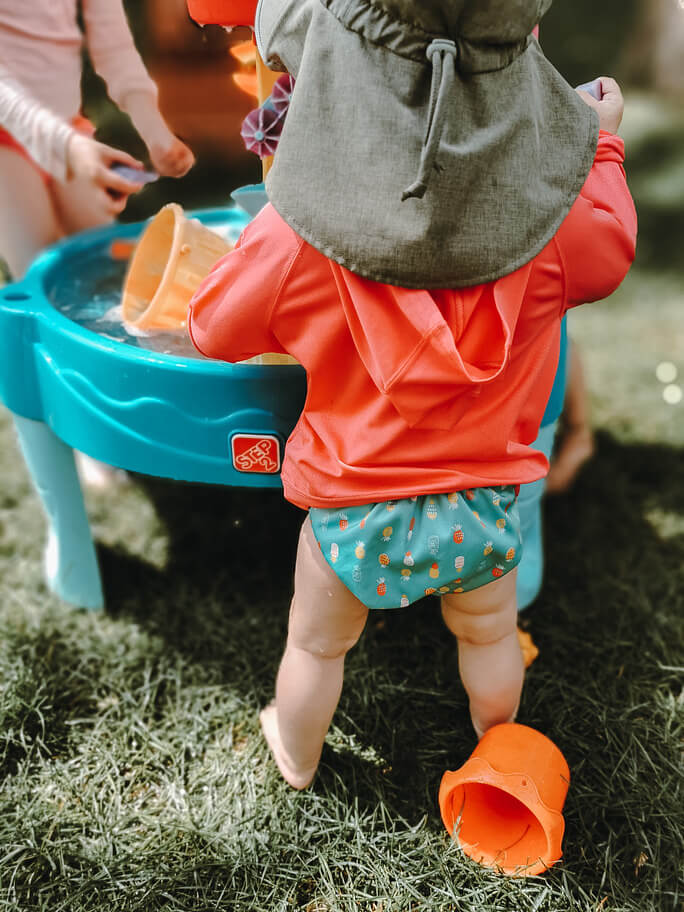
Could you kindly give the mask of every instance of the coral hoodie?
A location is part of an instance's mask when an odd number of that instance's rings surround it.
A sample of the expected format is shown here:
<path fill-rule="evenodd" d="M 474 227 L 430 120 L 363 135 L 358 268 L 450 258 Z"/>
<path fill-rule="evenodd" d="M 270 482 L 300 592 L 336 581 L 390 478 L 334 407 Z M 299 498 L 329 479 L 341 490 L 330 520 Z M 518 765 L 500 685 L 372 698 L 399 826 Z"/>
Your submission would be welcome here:
<path fill-rule="evenodd" d="M 531 262 L 503 278 L 467 289 L 412 290 L 366 280 L 331 261 L 298 236 L 269 204 L 246 228 L 235 250 L 223 258 L 198 290 L 191 305 L 189 326 L 194 345 L 209 357 L 235 362 L 266 351 L 291 353 L 306 369 L 308 390 L 303 412 L 287 443 L 282 472 L 285 497 L 301 507 L 338 507 L 487 485 L 531 482 L 546 474 L 546 457 L 530 447 L 537 435 L 558 362 L 561 318 L 570 306 L 608 296 L 622 280 L 634 257 L 637 218 L 624 176 L 622 140 L 611 134 L 600 134 L 595 163 L 581 193 L 555 237 Z"/>

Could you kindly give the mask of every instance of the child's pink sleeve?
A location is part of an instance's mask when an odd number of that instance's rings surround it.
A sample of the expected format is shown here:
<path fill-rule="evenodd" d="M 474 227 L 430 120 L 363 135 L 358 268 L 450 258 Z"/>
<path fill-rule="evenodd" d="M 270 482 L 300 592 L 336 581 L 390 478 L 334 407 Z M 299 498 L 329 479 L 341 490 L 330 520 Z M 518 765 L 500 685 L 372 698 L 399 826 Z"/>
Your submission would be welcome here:
<path fill-rule="evenodd" d="M 58 180 L 65 180 L 67 175 L 67 153 L 69 140 L 75 131 L 72 127 L 33 97 L 13 75 L 0 62 L 0 126 L 6 129 L 18 143 L 22 145 L 41 168 Z"/>
<path fill-rule="evenodd" d="M 637 230 L 637 220 L 634 204 L 628 188 L 623 167 L 624 155 L 623 139 L 614 134 L 600 132 L 595 161 L 577 200 L 556 235 L 555 239 L 563 261 L 566 283 L 566 308 L 607 297 L 619 286 L 634 260 Z"/>
<path fill-rule="evenodd" d="M 286 353 L 271 328 L 271 317 L 281 289 L 298 248 L 294 245 L 279 244 L 258 216 L 245 230 L 234 250 L 222 258 L 203 282 L 191 301 L 189 313 L 188 328 L 193 343 L 198 350 L 208 357 L 231 362 L 241 361 L 266 352 Z"/>
<path fill-rule="evenodd" d="M 126 15 L 121 0 L 83 0 L 83 13 L 88 50 L 96 71 L 105 80 L 109 94 L 116 104 L 125 109 L 125 100 L 127 95 L 133 92 L 145 92 L 157 98 L 157 87 L 149 75 L 135 46 Z"/>

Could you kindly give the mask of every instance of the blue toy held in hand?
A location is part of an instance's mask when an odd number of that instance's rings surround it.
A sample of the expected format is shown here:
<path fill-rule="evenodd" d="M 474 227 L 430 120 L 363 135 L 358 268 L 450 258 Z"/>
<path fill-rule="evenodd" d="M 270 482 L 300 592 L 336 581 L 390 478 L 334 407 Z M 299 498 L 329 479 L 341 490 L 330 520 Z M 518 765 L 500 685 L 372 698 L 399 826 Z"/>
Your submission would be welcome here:
<path fill-rule="evenodd" d="M 131 167 L 118 162 L 114 162 L 109 169 L 125 179 L 134 183 L 145 184 L 151 183 L 158 180 L 159 174 L 155 172 Z"/>
<path fill-rule="evenodd" d="M 601 101 L 603 96 L 602 87 L 600 78 L 597 78 L 589 82 L 576 86 L 576 89 L 585 91 L 598 101 Z"/>

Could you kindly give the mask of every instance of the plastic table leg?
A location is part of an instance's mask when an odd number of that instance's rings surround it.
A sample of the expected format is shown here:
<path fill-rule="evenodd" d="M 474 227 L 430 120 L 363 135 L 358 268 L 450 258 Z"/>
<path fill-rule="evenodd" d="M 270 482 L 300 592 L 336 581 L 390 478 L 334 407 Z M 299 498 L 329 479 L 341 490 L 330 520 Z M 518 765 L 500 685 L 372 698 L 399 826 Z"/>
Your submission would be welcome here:
<path fill-rule="evenodd" d="M 45 572 L 49 588 L 64 601 L 92 610 L 102 610 L 104 602 L 99 568 L 82 492 L 74 460 L 73 450 L 55 435 L 45 423 L 12 414 L 25 461 L 43 505 L 48 521 L 48 537 L 45 553 Z"/>
<path fill-rule="evenodd" d="M 542 500 L 545 488 L 545 477 L 535 482 L 521 485 L 518 501 L 523 547 L 523 555 L 518 567 L 517 584 L 517 593 L 518 609 L 523 610 L 535 600 L 541 588 L 543 576 L 544 560 L 542 525 Z M 557 427 L 557 421 L 539 429 L 539 436 L 532 445 L 534 449 L 541 450 L 549 459 L 552 451 Z"/>

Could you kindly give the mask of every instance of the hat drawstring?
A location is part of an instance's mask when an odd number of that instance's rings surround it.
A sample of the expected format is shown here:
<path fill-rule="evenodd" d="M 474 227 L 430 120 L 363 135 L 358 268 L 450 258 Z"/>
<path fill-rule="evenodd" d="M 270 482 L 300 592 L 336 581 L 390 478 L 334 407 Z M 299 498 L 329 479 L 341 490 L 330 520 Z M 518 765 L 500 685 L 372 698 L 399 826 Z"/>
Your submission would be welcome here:
<path fill-rule="evenodd" d="M 431 171 L 436 166 L 436 156 L 444 128 L 448 97 L 455 80 L 456 64 L 458 49 L 454 41 L 446 39 L 434 39 L 427 48 L 426 55 L 432 66 L 432 76 L 426 133 L 423 143 L 418 173 L 415 181 L 402 193 L 402 201 L 411 198 L 424 198 Z"/>

